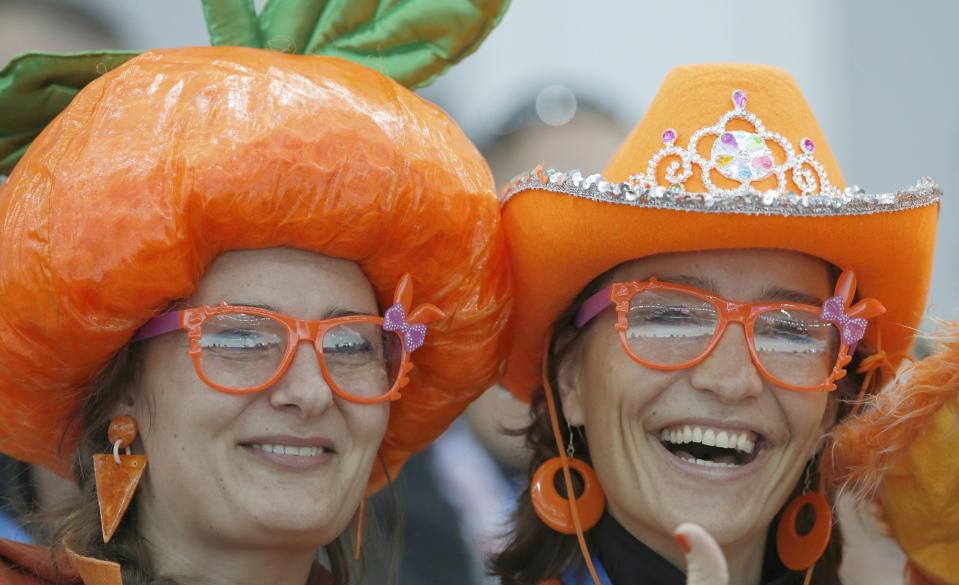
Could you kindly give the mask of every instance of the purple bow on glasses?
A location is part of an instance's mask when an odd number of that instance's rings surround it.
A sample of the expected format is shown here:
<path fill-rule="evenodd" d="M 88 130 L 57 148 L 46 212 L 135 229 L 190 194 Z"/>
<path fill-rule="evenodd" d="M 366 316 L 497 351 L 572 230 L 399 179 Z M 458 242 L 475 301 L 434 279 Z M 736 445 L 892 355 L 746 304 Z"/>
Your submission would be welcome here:
<path fill-rule="evenodd" d="M 845 305 L 845 299 L 841 296 L 835 296 L 826 300 L 823 304 L 821 311 L 820 318 L 826 321 L 834 323 L 841 331 L 842 339 L 845 344 L 850 347 L 854 346 L 864 337 L 868 323 L 865 318 L 851 318 L 847 315 Z"/>
<path fill-rule="evenodd" d="M 384 314 L 383 330 L 388 331 L 397 331 L 402 338 L 406 349 L 408 353 L 412 353 L 423 345 L 426 337 L 427 329 L 426 324 L 410 324 L 407 320 L 404 306 L 400 302 L 390 307 Z"/>

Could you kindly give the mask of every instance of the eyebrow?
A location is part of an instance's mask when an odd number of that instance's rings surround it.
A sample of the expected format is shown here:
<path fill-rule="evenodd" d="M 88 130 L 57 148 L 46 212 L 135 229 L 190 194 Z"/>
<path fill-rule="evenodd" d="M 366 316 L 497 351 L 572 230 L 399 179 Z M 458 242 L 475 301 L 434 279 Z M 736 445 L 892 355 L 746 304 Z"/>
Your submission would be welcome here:
<path fill-rule="evenodd" d="M 367 316 L 371 314 L 339 307 L 333 307 L 324 313 L 320 320 L 324 320 L 350 316 Z M 244 302 L 241 301 L 237 302 L 227 302 L 230 304 L 236 306 L 249 307 L 262 309 L 278 313 L 284 313 L 280 309 L 267 304 L 261 303 Z"/>
<path fill-rule="evenodd" d="M 261 303 L 244 302 L 240 301 L 236 302 L 226 301 L 228 305 L 257 308 L 274 312 L 280 312 L 278 309 L 270 305 Z"/>
<path fill-rule="evenodd" d="M 705 279 L 698 277 L 687 275 L 673 275 L 671 276 L 656 277 L 662 282 L 666 282 L 674 284 L 680 284 L 694 287 L 709 292 L 713 292 L 718 288 L 715 282 L 709 279 Z"/>
<path fill-rule="evenodd" d="M 779 286 L 770 286 L 762 290 L 758 300 L 780 302 L 791 302 L 816 306 L 823 305 L 823 299 L 809 293 L 805 293 Z M 715 281 L 689 275 L 673 275 L 671 276 L 657 277 L 660 281 L 691 286 L 707 291 L 715 293 L 717 287 Z"/>
<path fill-rule="evenodd" d="M 328 319 L 352 316 L 369 316 L 372 314 L 343 308 L 334 308 L 327 311 L 324 315 L 323 319 Z"/>
<path fill-rule="evenodd" d="M 822 305 L 824 301 L 815 295 L 781 287 L 773 286 L 765 289 L 760 296 L 761 299 L 768 300 L 792 302 L 816 306 Z"/>

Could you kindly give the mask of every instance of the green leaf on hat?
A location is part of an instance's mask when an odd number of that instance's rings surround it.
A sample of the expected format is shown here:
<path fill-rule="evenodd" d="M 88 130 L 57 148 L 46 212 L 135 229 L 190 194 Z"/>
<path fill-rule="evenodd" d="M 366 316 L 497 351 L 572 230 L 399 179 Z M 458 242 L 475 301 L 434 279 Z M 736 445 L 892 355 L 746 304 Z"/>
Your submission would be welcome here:
<path fill-rule="evenodd" d="M 264 48 L 296 53 L 336 56 L 351 60 L 382 72 L 409 87 L 426 86 L 449 67 L 472 53 L 499 22 L 509 4 L 509 0 L 269 0 L 259 16 L 259 29 Z"/>
<path fill-rule="evenodd" d="M 260 37 L 258 20 L 252 0 L 202 0 L 204 16 L 211 41 L 212 46 L 238 46 L 256 48 L 262 48 L 263 44 Z M 315 0 L 311 3 L 318 3 L 322 4 L 323 0 Z"/>
<path fill-rule="evenodd" d="M 427 85 L 448 68 L 474 51 L 502 18 L 510 0 L 269 0 L 260 14 L 256 13 L 253 0 L 201 0 L 212 45 L 217 46 L 242 46 L 302 54 L 331 55 L 351 60 L 379 71 L 412 88 Z M 120 65 L 139 53 L 123 51 L 101 51 L 60 55 L 37 53 L 26 53 L 16 57 L 0 71 L 0 174 L 9 174 L 35 137 L 67 106 L 79 90 L 102 74 Z"/>
<path fill-rule="evenodd" d="M 118 66 L 135 56 L 136 52 L 101 51 L 97 52 L 56 55 L 37 53 L 27 53 L 17 56 L 0 71 L 0 174 L 9 174 L 35 137 L 67 106 L 80 89 L 104 73 Z"/>

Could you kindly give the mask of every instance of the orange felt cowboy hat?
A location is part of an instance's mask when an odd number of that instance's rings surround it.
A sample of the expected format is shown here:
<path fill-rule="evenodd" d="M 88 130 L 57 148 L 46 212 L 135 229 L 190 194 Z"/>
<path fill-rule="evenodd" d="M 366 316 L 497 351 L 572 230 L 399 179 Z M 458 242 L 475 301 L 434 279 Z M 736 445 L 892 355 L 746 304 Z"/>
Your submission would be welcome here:
<path fill-rule="evenodd" d="M 893 356 L 907 350 L 924 309 L 930 276 L 941 190 L 928 178 L 895 193 L 871 194 L 844 185 L 839 168 L 817 122 L 794 80 L 784 70 L 754 65 L 701 65 L 676 68 L 668 75 L 646 114 L 600 176 L 539 168 L 514 180 L 505 189 L 502 210 L 515 283 L 514 340 L 503 384 L 525 401 L 541 386 L 543 339 L 550 326 L 592 279 L 623 262 L 655 254 L 713 249 L 772 248 L 801 252 L 856 271 L 860 295 L 878 299 L 888 310 L 869 331 L 864 342 Z"/>
<path fill-rule="evenodd" d="M 289 246 L 358 262 L 386 308 L 403 273 L 411 274 L 416 304 L 433 303 L 447 316 L 431 324 L 424 344 L 416 353 L 402 399 L 393 403 L 381 453 L 389 470 L 396 473 L 409 454 L 427 445 L 502 372 L 511 288 L 499 212 L 490 171 L 480 154 L 445 113 L 388 77 L 366 67 L 334 57 L 291 55 L 236 46 L 153 51 L 138 56 L 87 85 L 33 143 L 0 190 L 0 452 L 68 474 L 79 429 L 69 424 L 87 396 L 89 384 L 144 323 L 178 299 L 190 297 L 211 261 L 228 250 Z M 376 465 L 370 487 L 382 485 L 385 473 Z"/>

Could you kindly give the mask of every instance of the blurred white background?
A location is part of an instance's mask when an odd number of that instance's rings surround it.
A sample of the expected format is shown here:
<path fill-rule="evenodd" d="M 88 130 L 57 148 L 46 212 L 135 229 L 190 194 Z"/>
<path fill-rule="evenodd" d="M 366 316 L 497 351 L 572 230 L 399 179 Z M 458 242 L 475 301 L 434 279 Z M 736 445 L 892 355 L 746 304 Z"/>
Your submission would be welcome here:
<path fill-rule="evenodd" d="M 474 140 L 485 145 L 516 110 L 554 83 L 568 87 L 576 96 L 605 108 L 630 128 L 638 120 L 666 72 L 675 65 L 692 62 L 727 61 L 766 63 L 786 68 L 797 78 L 835 150 L 848 182 L 875 191 L 892 191 L 928 174 L 941 182 L 945 192 L 929 315 L 959 319 L 959 206 L 953 199 L 959 184 L 959 34 L 959 2 L 948 0 L 809 0 L 802 2 L 687 0 L 683 2 L 648 2 L 635 0 L 515 0 L 502 22 L 479 51 L 422 93 L 448 110 Z M 63 0 L 94 13 L 116 31 L 115 48 L 141 49 L 209 43 L 198 0 Z M 0 61 L 6 62 L 17 50 L 42 49 L 101 48 L 75 19 L 59 23 L 60 30 L 48 34 L 46 24 L 26 22 L 12 10 L 0 23 Z M 39 4 L 36 0 L 0 0 L 0 8 Z"/>

